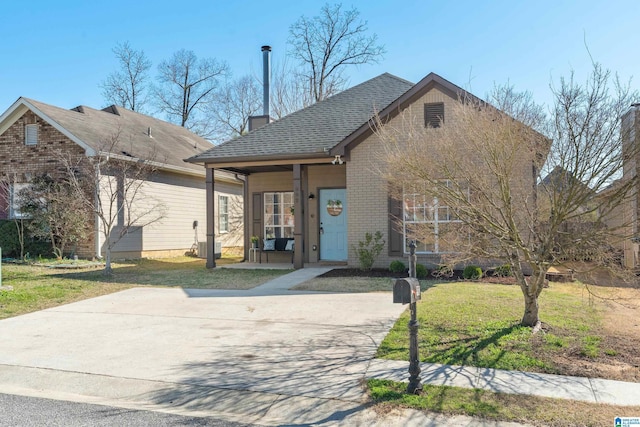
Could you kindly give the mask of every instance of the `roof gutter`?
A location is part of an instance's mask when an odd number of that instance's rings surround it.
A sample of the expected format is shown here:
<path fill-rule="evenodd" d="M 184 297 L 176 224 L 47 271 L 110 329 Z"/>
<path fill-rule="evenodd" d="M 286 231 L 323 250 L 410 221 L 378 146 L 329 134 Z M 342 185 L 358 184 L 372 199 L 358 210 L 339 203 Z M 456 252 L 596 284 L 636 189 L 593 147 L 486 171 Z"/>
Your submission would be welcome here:
<path fill-rule="evenodd" d="M 200 164 L 205 166 L 210 165 L 227 164 L 232 163 L 244 163 L 267 162 L 271 164 L 276 164 L 277 162 L 288 161 L 301 164 L 306 163 L 329 162 L 333 160 L 334 156 L 329 154 L 328 150 L 314 153 L 291 154 L 277 155 L 269 155 L 257 156 L 253 155 L 249 156 L 244 156 L 217 158 L 200 158 L 196 156 L 184 160 L 190 163 Z"/>

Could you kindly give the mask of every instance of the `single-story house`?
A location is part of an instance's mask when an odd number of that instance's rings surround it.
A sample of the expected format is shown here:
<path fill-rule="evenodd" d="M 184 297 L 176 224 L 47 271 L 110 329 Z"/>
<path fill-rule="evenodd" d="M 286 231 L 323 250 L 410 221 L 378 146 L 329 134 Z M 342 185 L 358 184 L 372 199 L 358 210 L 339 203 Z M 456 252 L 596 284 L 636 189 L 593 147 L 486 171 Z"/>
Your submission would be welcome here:
<path fill-rule="evenodd" d="M 78 158 L 85 156 L 112 156 L 133 161 L 144 160 L 153 151 L 159 169 L 149 179 L 144 188 L 145 196 L 161 202 L 165 213 L 161 220 L 137 229 L 120 240 L 111 251 L 114 258 L 129 258 L 177 255 L 197 249 L 198 243 L 206 241 L 206 194 L 205 173 L 201 167 L 186 162 L 182 159 L 211 148 L 211 143 L 184 128 L 115 105 L 99 110 L 82 105 L 69 110 L 21 97 L 0 116 L 0 175 L 10 183 L 7 197 L 1 197 L 5 202 L 0 208 L 0 219 L 14 218 L 19 212 L 15 195 L 37 175 L 46 174 L 60 178 L 60 153 Z M 216 199 L 217 217 L 216 230 L 212 230 L 218 243 L 217 252 L 224 246 L 234 247 L 243 246 L 244 232 L 242 222 L 243 180 L 233 173 L 220 170 L 215 173 L 216 191 L 209 199 Z M 101 257 L 104 252 L 104 238 L 97 216 L 94 220 L 94 231 L 91 240 L 75 248 L 75 253 L 83 258 Z M 108 154 L 104 152 L 105 143 L 117 133 L 118 137 Z M 146 199 L 140 198 L 137 203 L 144 204 Z"/>
<path fill-rule="evenodd" d="M 406 259 L 408 250 L 407 222 L 419 217 L 427 221 L 427 215 L 417 215 L 419 209 L 426 209 L 425 203 L 410 206 L 390 196 L 389 185 L 377 170 L 381 161 L 375 154 L 379 136 L 373 130 L 376 113 L 384 122 L 405 119 L 404 115 L 411 114 L 413 119 L 431 127 L 455 123 L 451 116 L 452 106 L 461 99 L 477 98 L 432 72 L 416 84 L 390 74 L 385 73 L 308 107 L 192 157 L 186 161 L 204 165 L 209 175 L 220 170 L 245 175 L 247 183 L 245 193 L 245 248 L 249 247 L 250 236 L 258 236 L 261 240 L 274 237 L 289 237 L 295 240 L 294 267 L 301 268 L 307 263 L 345 263 L 350 266 L 359 266 L 359 261 L 354 246 L 369 233 L 382 232 L 385 242 L 383 251 L 373 266 L 387 268 L 392 260 Z M 436 263 L 440 256 L 437 244 L 417 248 L 417 254 L 423 261 Z M 215 227 L 214 206 L 208 202 L 208 227 Z M 435 214 L 428 218 L 434 224 L 451 220 Z M 290 259 L 290 254 L 280 253 L 282 262 Z M 209 260 L 208 266 L 215 266 L 214 260 Z M 417 195 L 411 195 L 413 201 L 418 201 Z"/>

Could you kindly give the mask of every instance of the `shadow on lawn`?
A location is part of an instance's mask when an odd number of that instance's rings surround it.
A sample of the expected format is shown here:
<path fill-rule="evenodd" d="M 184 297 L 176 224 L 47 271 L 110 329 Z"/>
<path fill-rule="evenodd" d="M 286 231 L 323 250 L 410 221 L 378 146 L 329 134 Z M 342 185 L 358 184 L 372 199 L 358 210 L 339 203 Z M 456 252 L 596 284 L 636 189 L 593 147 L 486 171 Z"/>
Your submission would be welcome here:
<path fill-rule="evenodd" d="M 264 281 L 278 275 L 277 273 L 224 269 L 207 269 L 205 260 L 194 258 L 179 262 L 156 259 L 145 259 L 127 262 L 114 263 L 113 275 L 105 277 L 103 269 L 97 269 L 68 272 L 60 271 L 51 275 L 56 277 L 102 283 L 112 283 L 148 286 L 170 286 L 220 289 L 224 289 L 224 283 L 234 284 L 230 289 L 249 289 L 260 284 L 260 278 L 264 277 Z M 237 286 L 241 283 L 233 278 L 239 277 L 248 282 L 245 286 Z M 230 261 L 221 261 L 221 265 L 234 262 Z"/>
<path fill-rule="evenodd" d="M 511 325 L 497 330 L 490 335 L 483 337 L 480 335 L 469 336 L 462 338 L 447 341 L 439 345 L 436 351 L 432 351 L 425 357 L 423 357 L 423 361 L 433 363 L 440 363 L 442 360 L 442 355 L 446 355 L 446 359 L 453 364 L 462 365 L 472 365 L 478 363 L 478 354 L 490 347 L 500 348 L 499 342 L 503 337 L 508 336 L 521 327 L 519 324 L 515 323 Z M 508 351 L 500 350 L 487 367 L 494 368 L 497 364 Z M 487 363 L 486 356 L 482 362 Z"/>

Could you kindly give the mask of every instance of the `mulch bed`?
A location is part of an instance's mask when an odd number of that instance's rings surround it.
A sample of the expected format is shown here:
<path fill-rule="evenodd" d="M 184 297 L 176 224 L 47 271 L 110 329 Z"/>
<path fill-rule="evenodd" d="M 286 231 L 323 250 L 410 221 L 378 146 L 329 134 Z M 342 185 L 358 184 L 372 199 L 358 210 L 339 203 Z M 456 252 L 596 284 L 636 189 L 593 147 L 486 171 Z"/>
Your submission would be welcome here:
<path fill-rule="evenodd" d="M 392 272 L 387 269 L 382 269 L 362 270 L 355 268 L 336 268 L 321 275 L 318 277 L 360 277 L 383 278 L 395 278 L 408 277 L 408 273 L 398 273 Z M 515 284 L 515 279 L 512 277 L 504 277 L 486 276 L 480 280 L 485 283 Z M 446 281 L 464 281 L 462 274 L 462 270 L 454 270 L 452 277 L 437 277 L 429 276 L 427 279 Z"/>

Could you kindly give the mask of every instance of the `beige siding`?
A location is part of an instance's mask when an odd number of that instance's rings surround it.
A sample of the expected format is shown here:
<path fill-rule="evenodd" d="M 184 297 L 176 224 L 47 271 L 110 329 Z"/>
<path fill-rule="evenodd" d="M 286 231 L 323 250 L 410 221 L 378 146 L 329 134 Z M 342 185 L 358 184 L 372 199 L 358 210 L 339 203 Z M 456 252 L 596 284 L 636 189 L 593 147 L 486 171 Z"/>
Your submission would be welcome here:
<path fill-rule="evenodd" d="M 214 187 L 215 201 L 215 222 L 216 226 L 215 237 L 216 242 L 221 242 L 223 247 L 239 247 L 243 246 L 244 236 L 243 217 L 244 213 L 243 206 L 243 186 L 224 182 L 216 182 Z M 221 194 L 228 197 L 229 228 L 228 232 L 220 232 L 219 225 L 219 220 L 218 201 Z M 207 223 L 200 223 L 204 228 Z"/>
<path fill-rule="evenodd" d="M 135 230 L 120 240 L 114 248 L 113 257 L 152 256 L 155 252 L 158 256 L 183 254 L 197 246 L 196 242 L 206 242 L 206 194 L 204 178 L 183 176 L 164 172 L 157 175 L 149 182 L 144 185 L 143 190 L 135 205 L 139 207 L 158 206 L 146 219 L 151 219 L 163 212 L 164 216 L 158 221 Z M 216 240 L 222 242 L 223 247 L 241 245 L 243 235 L 242 218 L 242 186 L 225 183 L 216 183 L 215 199 L 221 194 L 229 196 L 230 206 L 234 208 L 230 215 L 230 223 L 234 225 L 230 232 L 216 235 Z M 197 228 L 193 226 L 197 220 Z M 103 234 L 100 241 L 104 242 Z M 145 217 L 140 222 L 145 222 Z"/>

